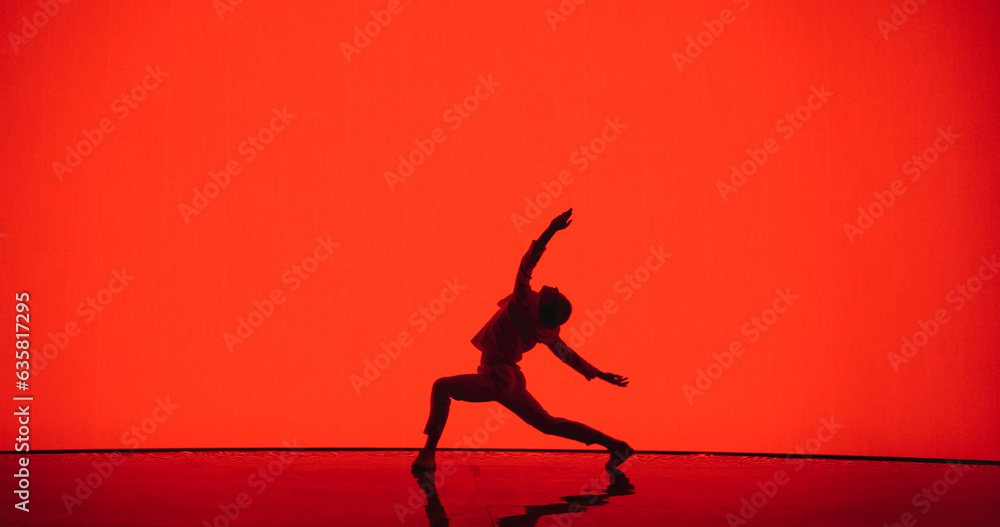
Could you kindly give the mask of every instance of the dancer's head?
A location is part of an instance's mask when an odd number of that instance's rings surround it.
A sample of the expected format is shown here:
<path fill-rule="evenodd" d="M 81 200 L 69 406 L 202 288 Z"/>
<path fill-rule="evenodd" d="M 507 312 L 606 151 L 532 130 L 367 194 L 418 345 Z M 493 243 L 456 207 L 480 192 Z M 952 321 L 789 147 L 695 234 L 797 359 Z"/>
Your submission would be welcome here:
<path fill-rule="evenodd" d="M 543 286 L 539 293 L 539 321 L 547 328 L 554 329 L 566 322 L 570 316 L 572 309 L 570 302 L 555 288 L 547 286 Z"/>

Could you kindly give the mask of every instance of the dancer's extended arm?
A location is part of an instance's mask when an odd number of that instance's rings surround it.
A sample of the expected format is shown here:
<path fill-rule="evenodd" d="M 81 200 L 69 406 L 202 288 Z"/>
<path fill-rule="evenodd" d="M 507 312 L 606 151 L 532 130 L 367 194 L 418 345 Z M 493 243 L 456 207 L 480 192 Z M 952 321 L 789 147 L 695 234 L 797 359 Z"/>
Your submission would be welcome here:
<path fill-rule="evenodd" d="M 586 377 L 588 381 L 596 377 L 615 385 L 625 387 L 628 383 L 628 379 L 622 376 L 601 371 L 586 361 L 575 351 L 570 348 L 558 336 L 553 343 L 548 345 L 551 351 L 562 361 Z"/>
<path fill-rule="evenodd" d="M 569 209 L 552 220 L 550 224 L 537 240 L 533 241 L 528 251 L 521 260 L 516 278 L 514 292 L 514 303 L 522 303 L 526 300 L 531 289 L 529 285 L 532 271 L 537 264 L 548 243 L 556 232 L 566 228 L 573 221 L 569 219 L 573 209 Z"/>

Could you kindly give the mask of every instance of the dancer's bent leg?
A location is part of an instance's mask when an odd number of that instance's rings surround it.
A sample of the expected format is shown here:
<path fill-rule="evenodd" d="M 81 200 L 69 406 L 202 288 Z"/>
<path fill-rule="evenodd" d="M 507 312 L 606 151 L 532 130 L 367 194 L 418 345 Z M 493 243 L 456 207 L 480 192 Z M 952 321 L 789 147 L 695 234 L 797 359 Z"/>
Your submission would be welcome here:
<path fill-rule="evenodd" d="M 486 375 L 480 374 L 467 374 L 441 378 L 434 382 L 431 395 L 431 409 L 424 431 L 427 436 L 425 445 L 418 455 L 417 459 L 413 464 L 413 469 L 434 469 L 434 454 L 448 417 L 451 399 L 472 402 L 482 402 L 495 400 L 496 396 L 494 385 Z"/>

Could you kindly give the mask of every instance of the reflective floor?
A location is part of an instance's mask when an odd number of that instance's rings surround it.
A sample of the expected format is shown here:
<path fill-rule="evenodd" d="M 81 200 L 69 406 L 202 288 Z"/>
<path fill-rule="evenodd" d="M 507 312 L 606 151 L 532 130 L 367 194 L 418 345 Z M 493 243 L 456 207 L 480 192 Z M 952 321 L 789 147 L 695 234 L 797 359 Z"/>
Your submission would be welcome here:
<path fill-rule="evenodd" d="M 8 475 L 0 525 L 209 526 L 397 525 L 510 526 L 666 525 L 897 526 L 1000 526 L 1000 466 L 723 456 L 635 454 L 624 467 L 624 475 L 610 475 L 602 468 L 607 455 L 592 453 L 448 451 L 438 453 L 436 474 L 413 475 L 408 471 L 415 451 L 268 451 L 136 453 L 117 457 L 106 454 L 41 454 L 30 457 L 28 513 L 16 509 L 10 497 L 19 480 Z M 16 455 L 0 454 L 5 474 L 16 472 Z"/>

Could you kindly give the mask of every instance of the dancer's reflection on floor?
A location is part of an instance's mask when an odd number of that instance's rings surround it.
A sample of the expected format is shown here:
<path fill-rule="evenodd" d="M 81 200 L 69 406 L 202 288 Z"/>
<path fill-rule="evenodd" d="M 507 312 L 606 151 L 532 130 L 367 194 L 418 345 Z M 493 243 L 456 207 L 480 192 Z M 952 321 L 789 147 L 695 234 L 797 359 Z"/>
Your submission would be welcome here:
<path fill-rule="evenodd" d="M 559 498 L 564 503 L 525 506 L 525 513 L 521 515 L 499 518 L 497 525 L 503 527 L 535 526 L 542 517 L 550 515 L 564 515 L 553 519 L 554 525 L 569 525 L 573 519 L 585 513 L 589 508 L 607 504 L 610 497 L 634 494 L 635 487 L 624 473 L 618 470 L 614 470 L 609 473 L 609 483 L 601 493 L 566 496 Z"/>
<path fill-rule="evenodd" d="M 437 491 L 435 480 L 435 471 L 431 470 L 429 471 L 413 471 L 412 474 L 415 478 L 419 487 L 423 492 L 427 501 L 424 507 L 430 527 L 443 527 L 449 525 L 449 521 Z"/>

